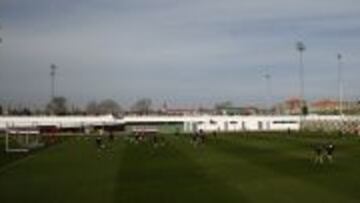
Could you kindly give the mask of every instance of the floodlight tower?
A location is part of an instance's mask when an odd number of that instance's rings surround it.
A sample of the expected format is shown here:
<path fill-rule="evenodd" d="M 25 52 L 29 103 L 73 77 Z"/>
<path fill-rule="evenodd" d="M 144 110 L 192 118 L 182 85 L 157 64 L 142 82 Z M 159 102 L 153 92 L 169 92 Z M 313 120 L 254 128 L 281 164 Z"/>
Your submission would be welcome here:
<path fill-rule="evenodd" d="M 51 72 L 50 70 L 51 82 L 51 100 L 52 102 L 55 96 L 55 85 L 56 69 L 58 68 L 55 64 L 51 64 L 50 66 Z"/>
<path fill-rule="evenodd" d="M 304 98 L 304 70 L 303 57 L 303 53 L 306 49 L 306 48 L 303 42 L 299 41 L 296 44 L 296 48 L 299 53 L 299 72 L 300 90 L 300 102 L 301 114 L 303 114 L 306 112 L 303 112 L 305 106 L 306 106 Z"/>
<path fill-rule="evenodd" d="M 2 38 L 0 36 L 0 45 L 2 42 Z M 1 26 L 0 24 L 0 31 L 2 27 Z"/>
<path fill-rule="evenodd" d="M 266 95 L 267 95 L 266 99 L 266 103 L 267 113 L 270 114 L 271 110 L 271 96 L 272 92 L 271 81 L 271 76 L 269 72 L 266 72 L 264 76 L 266 88 Z"/>
<path fill-rule="evenodd" d="M 339 111 L 339 115 L 343 115 L 343 89 L 342 72 L 342 56 L 341 54 L 337 54 L 338 68 L 338 95 Z"/>

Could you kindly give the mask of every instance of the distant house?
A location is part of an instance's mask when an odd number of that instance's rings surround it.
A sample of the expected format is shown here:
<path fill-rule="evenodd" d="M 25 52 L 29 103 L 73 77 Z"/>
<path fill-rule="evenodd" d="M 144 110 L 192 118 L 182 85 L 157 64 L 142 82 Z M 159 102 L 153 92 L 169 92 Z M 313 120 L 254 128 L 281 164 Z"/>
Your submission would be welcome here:
<path fill-rule="evenodd" d="M 278 114 L 295 115 L 297 115 L 301 113 L 301 110 L 302 104 L 305 104 L 305 102 L 298 98 L 294 97 L 293 97 L 286 100 L 285 101 L 274 106 L 274 111 Z"/>
<path fill-rule="evenodd" d="M 297 114 L 301 113 L 301 108 L 304 103 L 305 102 L 298 98 L 293 98 L 286 100 L 286 103 L 285 101 L 287 108 L 287 109 L 290 115 L 291 114 Z"/>
<path fill-rule="evenodd" d="M 337 101 L 329 99 L 321 99 L 319 100 L 307 103 L 307 106 L 310 113 L 331 114 L 336 113 L 337 109 L 338 111 L 339 104 Z M 282 103 L 279 104 L 275 107 L 278 114 L 297 115 L 301 113 L 301 108 L 304 103 L 305 105 L 305 101 L 302 101 L 298 98 L 294 97 L 286 100 Z M 346 103 L 346 102 L 343 103 L 345 109 Z"/>
<path fill-rule="evenodd" d="M 336 101 L 328 99 L 323 99 L 311 103 L 309 107 L 310 107 L 310 111 L 313 112 L 324 113 L 329 112 L 327 113 L 332 113 L 338 109 L 339 103 Z"/>

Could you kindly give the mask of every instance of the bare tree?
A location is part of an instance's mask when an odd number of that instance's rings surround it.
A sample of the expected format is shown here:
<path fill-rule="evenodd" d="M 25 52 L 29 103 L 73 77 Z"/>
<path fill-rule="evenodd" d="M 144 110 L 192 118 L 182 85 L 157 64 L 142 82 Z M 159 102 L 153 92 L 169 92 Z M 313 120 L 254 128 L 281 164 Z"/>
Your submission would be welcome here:
<path fill-rule="evenodd" d="M 91 101 L 87 104 L 86 108 L 86 112 L 87 114 L 91 114 L 94 115 L 99 114 L 98 107 L 98 103 L 95 101 Z"/>
<path fill-rule="evenodd" d="M 216 103 L 214 106 L 215 110 L 219 110 L 227 108 L 233 107 L 233 105 L 231 101 L 224 101 L 222 102 Z"/>
<path fill-rule="evenodd" d="M 136 112 L 142 114 L 149 114 L 151 110 L 152 102 L 152 100 L 148 98 L 142 98 L 135 102 L 135 103 L 132 107 L 131 109 Z"/>
<path fill-rule="evenodd" d="M 64 97 L 54 97 L 47 105 L 46 110 L 47 108 L 47 112 L 49 112 L 51 114 L 59 115 L 63 115 L 67 114 L 67 99 Z"/>
<path fill-rule="evenodd" d="M 115 101 L 111 99 L 107 99 L 102 101 L 98 104 L 97 108 L 99 112 L 99 113 L 104 114 L 111 114 L 115 115 L 121 113 L 122 109 L 119 104 Z"/>
<path fill-rule="evenodd" d="M 122 109 L 120 105 L 115 101 L 111 99 L 106 99 L 98 103 L 96 101 L 92 101 L 87 104 L 86 111 L 89 114 L 96 114 L 94 115 L 103 114 L 111 114 L 116 115 L 122 112 Z"/>

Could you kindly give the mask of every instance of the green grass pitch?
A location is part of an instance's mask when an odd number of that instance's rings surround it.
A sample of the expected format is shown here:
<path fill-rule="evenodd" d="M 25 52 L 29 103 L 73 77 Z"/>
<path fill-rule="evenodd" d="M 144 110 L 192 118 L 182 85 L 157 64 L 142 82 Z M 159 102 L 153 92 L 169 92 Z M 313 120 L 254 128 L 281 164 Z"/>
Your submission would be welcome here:
<path fill-rule="evenodd" d="M 17 202 L 82 202 L 86 203 L 95 202 L 168 202 L 302 202 L 348 202 L 360 202 L 360 143 L 356 137 L 346 138 L 340 138 L 333 136 L 326 138 L 322 135 L 316 137 L 295 135 L 291 137 L 286 135 L 266 134 L 257 133 L 246 136 L 236 135 L 220 135 L 217 139 L 209 138 L 204 146 L 193 147 L 188 137 L 168 135 L 164 135 L 166 142 L 166 146 L 154 148 L 150 143 L 133 144 L 122 138 L 118 138 L 112 143 L 106 141 L 107 148 L 103 150 L 96 149 L 94 138 L 71 138 L 58 144 L 23 157 L 15 157 L 0 153 L 0 203 Z M 332 140 L 336 146 L 334 164 L 314 165 L 311 160 L 313 153 L 311 145 L 320 141 Z"/>

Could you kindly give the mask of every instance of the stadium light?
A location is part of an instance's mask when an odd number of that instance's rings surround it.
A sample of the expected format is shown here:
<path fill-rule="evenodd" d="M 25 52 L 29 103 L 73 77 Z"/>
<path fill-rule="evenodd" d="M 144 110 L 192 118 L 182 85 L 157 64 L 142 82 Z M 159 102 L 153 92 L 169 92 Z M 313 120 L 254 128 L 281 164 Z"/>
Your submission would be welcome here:
<path fill-rule="evenodd" d="M 265 82 L 266 88 L 266 103 L 267 113 L 270 114 L 271 110 L 271 96 L 272 92 L 271 81 L 271 75 L 268 70 L 267 71 L 264 75 Z"/>
<path fill-rule="evenodd" d="M 58 68 L 55 64 L 51 64 L 50 66 L 51 72 L 50 71 L 51 81 L 51 99 L 53 102 L 55 95 L 55 83 L 56 69 Z"/>
<path fill-rule="evenodd" d="M 3 40 L 1 36 L 0 37 L 0 45 L 3 41 Z M 1 31 L 2 27 L 0 24 L 0 29 Z"/>
<path fill-rule="evenodd" d="M 342 72 L 342 56 L 341 54 L 337 54 L 338 68 L 338 94 L 339 110 L 339 115 L 343 115 L 343 89 Z"/>
<path fill-rule="evenodd" d="M 300 102 L 301 114 L 303 114 L 306 112 L 303 112 L 304 109 L 306 105 L 305 106 L 304 93 L 304 70 L 303 57 L 303 53 L 306 49 L 306 48 L 303 42 L 299 41 L 296 44 L 296 48 L 299 53 L 299 71 L 300 89 Z"/>

